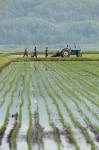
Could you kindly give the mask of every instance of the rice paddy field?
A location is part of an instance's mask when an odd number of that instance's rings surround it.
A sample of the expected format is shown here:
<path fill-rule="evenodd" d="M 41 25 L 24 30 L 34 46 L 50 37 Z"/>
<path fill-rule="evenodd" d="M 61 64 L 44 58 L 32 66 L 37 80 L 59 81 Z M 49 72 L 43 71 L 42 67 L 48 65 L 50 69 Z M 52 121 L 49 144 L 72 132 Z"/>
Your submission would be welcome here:
<path fill-rule="evenodd" d="M 8 66 L 1 71 L 0 75 L 0 150 L 99 150 L 99 61 L 34 61 L 28 62 L 25 61 L 21 62 L 13 62 Z"/>

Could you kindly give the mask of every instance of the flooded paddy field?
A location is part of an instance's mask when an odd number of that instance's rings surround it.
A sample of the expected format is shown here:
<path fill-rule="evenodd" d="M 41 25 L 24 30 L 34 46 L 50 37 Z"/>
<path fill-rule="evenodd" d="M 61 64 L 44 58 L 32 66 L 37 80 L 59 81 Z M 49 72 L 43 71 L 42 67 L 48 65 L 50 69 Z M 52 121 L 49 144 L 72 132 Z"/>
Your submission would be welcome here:
<path fill-rule="evenodd" d="M 33 62 L 16 62 L 12 63 L 3 70 L 0 74 L 0 150 L 99 150 L 99 61 L 71 61 L 53 61 L 35 61 Z"/>

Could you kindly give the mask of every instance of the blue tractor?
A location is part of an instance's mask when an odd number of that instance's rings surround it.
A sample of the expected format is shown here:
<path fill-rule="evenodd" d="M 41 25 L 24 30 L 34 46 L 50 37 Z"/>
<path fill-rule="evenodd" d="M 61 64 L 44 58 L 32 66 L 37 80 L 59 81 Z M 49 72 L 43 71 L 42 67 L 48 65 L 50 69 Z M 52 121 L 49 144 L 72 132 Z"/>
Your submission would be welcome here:
<path fill-rule="evenodd" d="M 69 48 L 67 44 L 67 48 L 65 48 L 60 51 L 59 51 L 54 55 L 51 57 L 60 57 L 58 56 L 65 57 L 70 57 L 70 55 L 76 55 L 77 57 L 81 57 L 82 56 L 81 49 L 76 47 L 75 45 L 75 48 L 71 49 L 70 46 Z"/>

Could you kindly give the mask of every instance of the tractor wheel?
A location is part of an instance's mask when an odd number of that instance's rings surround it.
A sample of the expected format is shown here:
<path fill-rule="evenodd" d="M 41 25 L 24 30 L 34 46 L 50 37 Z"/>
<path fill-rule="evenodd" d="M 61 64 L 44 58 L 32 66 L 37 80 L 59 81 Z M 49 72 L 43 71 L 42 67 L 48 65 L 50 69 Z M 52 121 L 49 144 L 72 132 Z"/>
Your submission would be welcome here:
<path fill-rule="evenodd" d="M 63 52 L 62 50 L 62 57 L 69 57 L 70 56 L 70 52 L 68 50 L 64 50 Z"/>

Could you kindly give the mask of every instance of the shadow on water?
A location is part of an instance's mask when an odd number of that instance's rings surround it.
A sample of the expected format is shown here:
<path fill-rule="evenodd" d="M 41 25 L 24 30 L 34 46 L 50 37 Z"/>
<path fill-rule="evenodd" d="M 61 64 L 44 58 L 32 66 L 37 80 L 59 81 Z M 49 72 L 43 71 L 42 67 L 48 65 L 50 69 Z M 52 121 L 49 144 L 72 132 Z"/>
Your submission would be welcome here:
<path fill-rule="evenodd" d="M 32 146 L 33 146 L 35 150 L 38 149 L 38 150 L 42 149 L 44 150 L 44 144 L 46 140 L 48 140 L 50 144 L 51 140 L 53 145 L 54 144 L 53 141 L 55 141 L 55 143 L 58 142 L 61 144 L 62 144 L 61 141 L 61 136 L 66 137 L 64 138 L 68 139 L 68 141 L 72 146 L 72 141 L 70 141 L 69 134 L 69 128 L 68 130 L 66 126 L 63 126 L 65 127 L 61 130 L 58 128 L 52 123 L 53 129 L 53 131 L 44 131 L 44 128 L 40 125 L 39 120 L 39 114 L 37 110 L 36 110 L 33 116 L 34 118 L 34 124 L 32 130 Z M 14 120 L 13 126 L 11 130 L 10 130 L 8 135 L 7 138 L 7 142 L 9 146 L 9 149 L 12 150 L 15 145 L 16 144 L 14 144 L 12 139 L 12 135 L 17 125 L 18 121 L 18 114 L 16 113 L 12 115 L 12 117 Z M 99 138 L 99 135 L 92 127 L 88 126 L 88 129 L 89 127 L 91 131 L 92 129 L 92 132 L 96 135 L 97 139 L 98 142 Z M 25 143 L 27 140 L 27 139 L 26 135 L 22 136 L 20 134 L 20 143 L 23 139 Z M 3 135 L 4 137 L 5 131 L 6 129 L 4 128 L 1 133 L 0 136 L 0 141 L 2 141 Z M 15 147 L 14 148 L 14 150 L 18 149 L 16 148 L 18 147 Z M 22 150 L 24 147 L 23 145 Z M 29 144 L 28 141 L 27 144 Z M 19 143 L 19 138 L 18 141 Z M 16 145 L 16 146 L 17 146 L 17 143 Z M 49 144 L 48 146 L 50 146 Z M 2 145 L 2 142 L 1 143 Z"/>
<path fill-rule="evenodd" d="M 42 149 L 44 149 L 44 145 L 43 141 L 44 135 L 44 128 L 40 125 L 39 120 L 39 114 L 37 109 L 34 114 L 34 125 L 32 131 L 32 135 L 33 143 L 34 145 L 38 145 L 38 149 L 40 149 L 42 146 Z"/>

